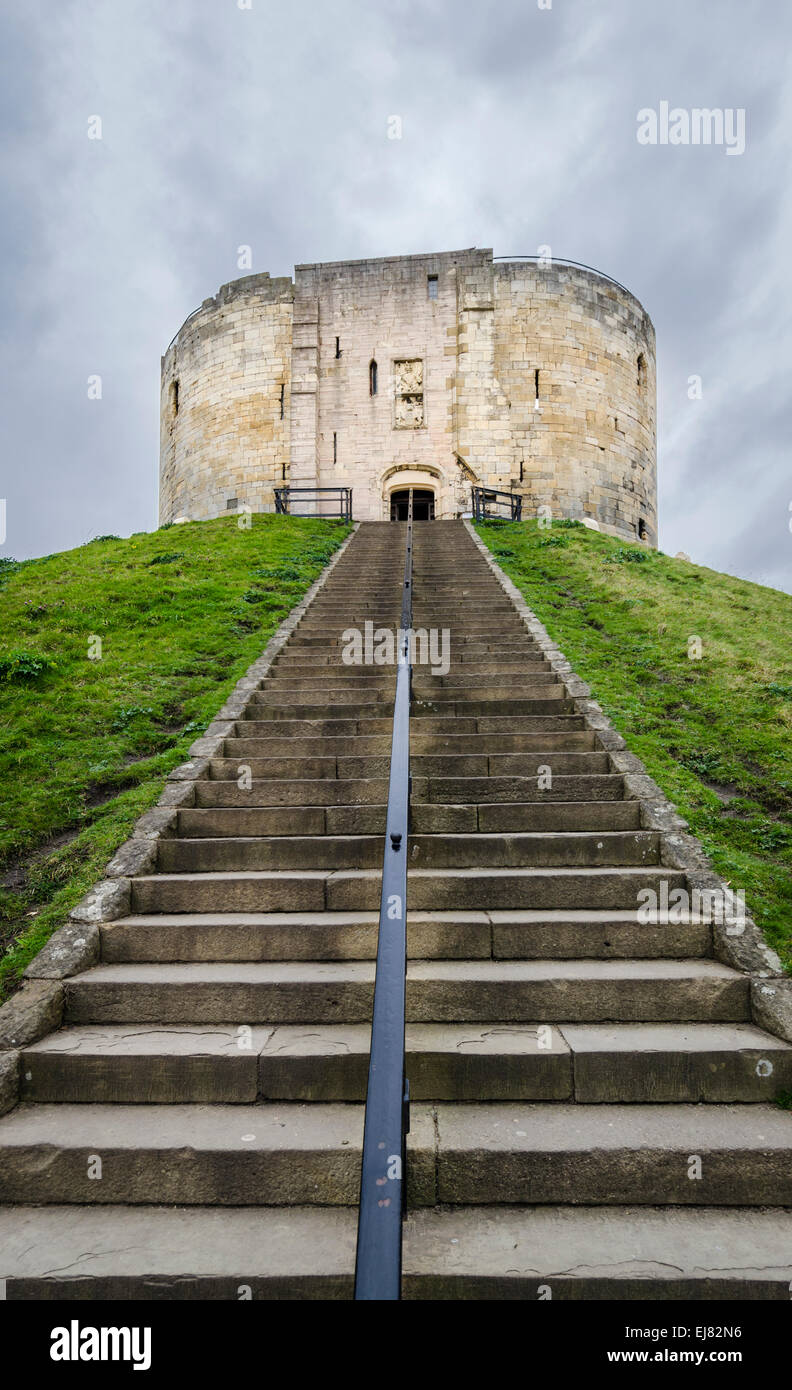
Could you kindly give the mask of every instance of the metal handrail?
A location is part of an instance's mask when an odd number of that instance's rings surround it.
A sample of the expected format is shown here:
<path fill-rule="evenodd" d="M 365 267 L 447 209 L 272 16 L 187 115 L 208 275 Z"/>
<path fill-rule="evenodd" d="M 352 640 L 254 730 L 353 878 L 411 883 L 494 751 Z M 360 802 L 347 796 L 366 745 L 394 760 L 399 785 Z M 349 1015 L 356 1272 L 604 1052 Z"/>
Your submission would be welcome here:
<path fill-rule="evenodd" d="M 274 489 L 276 513 L 297 516 L 316 516 L 329 515 L 316 512 L 295 512 L 291 510 L 290 504 L 293 496 L 307 494 L 332 494 L 339 502 L 338 516 L 345 521 L 352 521 L 352 488 L 344 486 L 333 486 L 321 487 L 285 485 Z M 331 512 L 330 516 L 337 515 Z"/>
<path fill-rule="evenodd" d="M 481 521 L 501 514 L 489 510 L 489 504 L 496 508 L 501 507 L 505 509 L 508 503 L 511 521 L 521 521 L 522 513 L 522 495 L 512 492 L 484 487 L 472 487 L 472 508 L 474 520 Z"/>
<path fill-rule="evenodd" d="M 410 488 L 397 674 L 395 696 L 370 1053 L 364 1129 L 354 1296 L 356 1300 L 399 1301 L 401 1289 L 402 1233 L 406 1186 L 406 1136 L 409 1131 L 409 1093 L 405 1067 L 406 925 L 407 899 L 407 846 L 410 802 L 409 741 L 412 658 L 413 492 Z"/>

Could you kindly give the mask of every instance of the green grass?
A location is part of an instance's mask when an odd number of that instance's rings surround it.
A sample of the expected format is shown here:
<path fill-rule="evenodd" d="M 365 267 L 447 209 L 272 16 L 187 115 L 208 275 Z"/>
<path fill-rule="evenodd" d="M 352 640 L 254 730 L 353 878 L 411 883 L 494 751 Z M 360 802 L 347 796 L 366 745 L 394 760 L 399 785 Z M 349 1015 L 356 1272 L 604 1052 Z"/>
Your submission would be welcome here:
<path fill-rule="evenodd" d="M 237 516 L 170 527 L 122 540 L 104 537 L 75 550 L 27 562 L 0 561 L 0 996 L 14 988 L 23 969 L 103 871 L 107 860 L 129 834 L 137 817 L 158 800 L 166 773 L 179 764 L 235 684 L 350 531 L 342 523 L 274 516 L 253 516 L 250 530 L 239 529 Z M 90 659 L 98 644 L 101 638 L 101 659 Z"/>
<path fill-rule="evenodd" d="M 789 969 L 792 965 L 792 596 L 594 533 L 577 523 L 557 523 L 543 531 L 536 522 L 478 525 L 478 532 L 580 676 L 592 685 L 593 695 L 702 842 L 719 874 L 736 890 L 745 891 L 747 906 Z M 693 636 L 702 639 L 701 660 L 689 659 L 688 642 Z"/>

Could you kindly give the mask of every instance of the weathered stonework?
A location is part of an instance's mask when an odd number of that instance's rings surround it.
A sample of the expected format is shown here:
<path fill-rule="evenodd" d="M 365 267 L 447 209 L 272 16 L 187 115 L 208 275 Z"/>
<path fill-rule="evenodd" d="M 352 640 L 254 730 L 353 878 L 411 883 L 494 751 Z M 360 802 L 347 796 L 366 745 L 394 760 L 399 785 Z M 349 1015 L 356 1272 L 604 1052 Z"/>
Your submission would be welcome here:
<path fill-rule="evenodd" d="M 494 262 L 490 250 L 472 249 L 441 254 L 297 266 L 294 281 L 255 274 L 226 285 L 187 320 L 162 360 L 160 520 L 213 517 L 240 506 L 272 511 L 276 486 L 352 487 L 355 519 L 388 519 L 392 492 L 412 487 L 432 492 L 436 517 L 452 519 L 469 511 L 471 483 L 522 494 L 525 517 L 546 505 L 554 516 L 584 519 L 613 534 L 656 544 L 655 342 L 651 321 L 633 296 L 602 274 L 561 263 Z"/>
<path fill-rule="evenodd" d="M 160 518 L 162 522 L 185 516 L 192 519 L 214 517 L 247 504 L 254 511 L 273 510 L 273 486 L 285 472 L 288 461 L 288 404 L 292 343 L 292 281 L 258 274 L 227 284 L 188 319 L 162 360 L 160 475 Z"/>

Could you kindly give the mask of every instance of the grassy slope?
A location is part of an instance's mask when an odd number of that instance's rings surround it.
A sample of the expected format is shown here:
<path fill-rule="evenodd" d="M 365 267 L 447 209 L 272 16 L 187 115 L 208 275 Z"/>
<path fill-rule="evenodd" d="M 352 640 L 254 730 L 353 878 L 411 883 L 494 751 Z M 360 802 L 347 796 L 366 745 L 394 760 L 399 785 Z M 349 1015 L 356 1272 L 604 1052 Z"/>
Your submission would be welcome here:
<path fill-rule="evenodd" d="M 127 540 L 99 540 L 72 551 L 20 564 L 0 563 L 0 998 L 101 872 L 109 856 L 127 836 L 136 818 L 159 798 L 164 775 L 179 762 L 278 625 L 323 568 L 350 529 L 340 523 L 271 516 L 253 516 L 251 530 L 239 529 L 236 516 L 138 534 Z M 90 636 L 102 638 L 102 659 L 88 659 Z M 48 658 L 54 665 L 35 674 L 36 657 Z"/>
<path fill-rule="evenodd" d="M 556 523 L 546 531 L 531 522 L 483 524 L 477 530 L 581 677 L 591 684 L 594 696 L 703 843 L 717 869 L 733 888 L 745 890 L 748 907 L 788 966 L 792 966 L 792 596 L 601 536 L 575 524 Z M 702 659 L 688 659 L 688 638 L 702 638 Z"/>

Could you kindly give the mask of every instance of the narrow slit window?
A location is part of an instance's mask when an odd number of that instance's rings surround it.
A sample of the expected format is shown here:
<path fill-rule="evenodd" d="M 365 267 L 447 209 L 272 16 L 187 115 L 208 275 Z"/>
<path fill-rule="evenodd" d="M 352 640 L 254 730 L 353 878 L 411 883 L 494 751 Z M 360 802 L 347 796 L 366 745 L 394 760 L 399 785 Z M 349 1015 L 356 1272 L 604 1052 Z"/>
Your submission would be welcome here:
<path fill-rule="evenodd" d="M 640 389 L 645 389 L 647 377 L 647 368 L 646 359 L 643 353 L 638 355 L 637 364 L 637 383 Z"/>
<path fill-rule="evenodd" d="M 285 412 L 285 384 L 282 383 L 280 387 L 280 419 L 283 420 Z"/>
<path fill-rule="evenodd" d="M 335 431 L 333 434 L 333 463 L 336 464 L 338 460 L 338 451 L 337 434 Z"/>
<path fill-rule="evenodd" d="M 340 337 L 336 336 L 335 341 L 335 358 L 339 359 L 341 356 Z"/>
<path fill-rule="evenodd" d="M 638 523 L 638 537 L 643 540 L 647 538 L 647 526 L 644 518 L 640 516 Z"/>
<path fill-rule="evenodd" d="M 428 275 L 427 280 L 427 290 L 429 299 L 437 299 L 438 295 L 438 276 L 436 275 Z"/>
<path fill-rule="evenodd" d="M 174 416 L 178 414 L 179 408 L 179 379 L 174 379 L 171 383 L 170 393 L 171 399 L 171 409 Z"/>
<path fill-rule="evenodd" d="M 369 392 L 370 396 L 376 396 L 378 391 L 378 369 L 376 360 L 372 359 L 369 365 Z"/>

